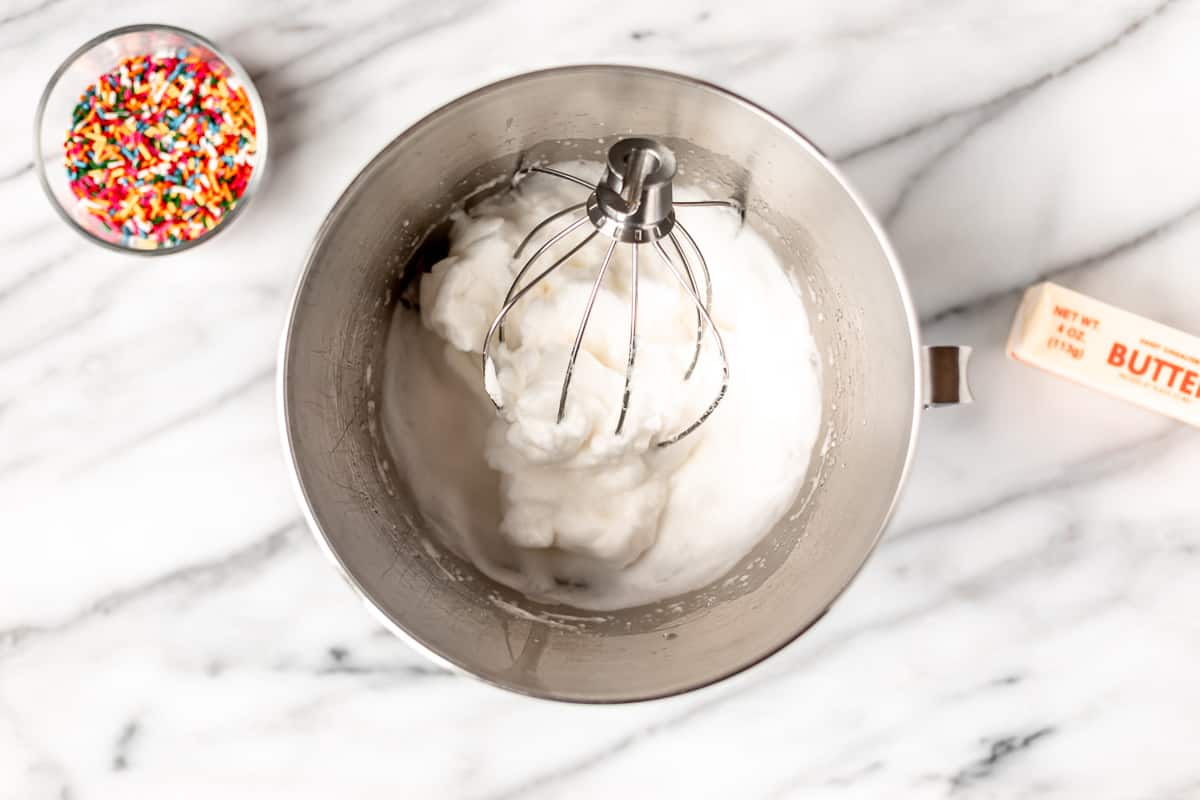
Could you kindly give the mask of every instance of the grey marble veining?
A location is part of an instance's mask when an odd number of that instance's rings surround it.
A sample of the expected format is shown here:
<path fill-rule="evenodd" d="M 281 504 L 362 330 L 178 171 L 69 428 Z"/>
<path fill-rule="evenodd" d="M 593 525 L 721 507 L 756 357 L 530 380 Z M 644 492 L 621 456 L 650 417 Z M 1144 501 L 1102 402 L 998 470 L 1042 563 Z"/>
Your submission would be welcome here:
<path fill-rule="evenodd" d="M 612 3 L 603 8 L 552 2 L 209 2 L 189 5 L 12 0 L 0 7 L 0 141 L 0 583 L 0 798 L 277 797 L 739 797 L 1200 798 L 1200 499 L 1200 433 L 1006 361 L 1002 345 L 1022 288 L 1045 277 L 1200 334 L 1200 117 L 1194 100 L 1200 80 L 1200 4 L 1192 0 L 994 2 Z M 783 115 L 839 160 L 887 224 L 907 268 L 928 341 L 975 345 L 974 407 L 927 414 L 915 471 L 896 521 L 858 582 L 823 622 L 776 658 L 724 684 L 683 697 L 623 708 L 568 707 L 513 697 L 435 668 L 380 629 L 321 559 L 298 517 L 280 454 L 272 388 L 276 345 L 289 291 L 323 214 L 362 165 L 401 129 L 444 101 L 492 79 L 537 67 L 589 60 L 663 66 L 725 84 Z M 52 69 L 76 45 L 107 27 L 148 20 L 181 24 L 223 43 L 251 70 L 269 108 L 274 163 L 258 198 L 231 230 L 203 247 L 153 264 L 94 249 L 60 224 L 38 190 L 28 147 L 33 106 Z"/>

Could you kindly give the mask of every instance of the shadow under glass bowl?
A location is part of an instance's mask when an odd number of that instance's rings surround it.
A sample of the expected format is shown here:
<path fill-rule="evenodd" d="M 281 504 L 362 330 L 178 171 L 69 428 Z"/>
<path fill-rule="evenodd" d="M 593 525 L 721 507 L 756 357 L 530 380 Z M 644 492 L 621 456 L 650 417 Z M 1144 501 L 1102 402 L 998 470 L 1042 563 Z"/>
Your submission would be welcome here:
<path fill-rule="evenodd" d="M 91 241 L 117 251 L 145 255 L 157 255 L 180 252 L 208 240 L 228 227 L 250 201 L 262 179 L 267 161 L 268 140 L 266 115 L 262 101 L 247 72 L 236 60 L 205 38 L 183 29 L 165 25 L 142 24 L 118 28 L 101 34 L 82 45 L 67 58 L 51 77 L 39 101 L 34 124 L 34 166 L 41 184 L 56 211 L 74 229 Z M 225 74 L 237 80 L 245 91 L 254 116 L 256 139 L 250 178 L 243 193 L 217 224 L 197 237 L 176 243 L 161 243 L 145 238 L 126 239 L 120 232 L 105 228 L 99 218 L 88 213 L 72 192 L 64 161 L 64 142 L 71 123 L 73 110 L 88 87 L 126 58 L 141 55 L 163 56 L 177 54 L 180 50 L 224 68 Z"/>

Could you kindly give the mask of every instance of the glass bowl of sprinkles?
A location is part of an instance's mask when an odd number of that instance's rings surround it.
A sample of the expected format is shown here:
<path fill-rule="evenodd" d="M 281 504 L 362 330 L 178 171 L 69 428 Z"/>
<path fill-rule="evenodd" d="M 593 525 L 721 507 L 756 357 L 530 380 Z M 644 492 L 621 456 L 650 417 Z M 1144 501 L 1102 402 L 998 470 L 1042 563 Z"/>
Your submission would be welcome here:
<path fill-rule="evenodd" d="M 113 30 L 94 38 L 72 53 L 52 76 L 40 100 L 35 119 L 35 164 L 40 182 L 60 216 L 84 236 L 111 249 L 148 255 L 178 252 L 203 242 L 228 226 L 249 202 L 263 175 L 267 151 L 266 115 L 260 98 L 243 67 L 213 43 L 193 33 L 167 25 L 134 25 Z"/>

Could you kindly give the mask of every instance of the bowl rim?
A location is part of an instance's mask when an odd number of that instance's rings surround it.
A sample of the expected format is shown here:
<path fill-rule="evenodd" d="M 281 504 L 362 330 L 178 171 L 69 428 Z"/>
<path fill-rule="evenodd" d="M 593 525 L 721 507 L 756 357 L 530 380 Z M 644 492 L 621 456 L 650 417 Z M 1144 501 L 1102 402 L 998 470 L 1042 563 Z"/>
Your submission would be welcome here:
<path fill-rule="evenodd" d="M 248 72 L 236 58 L 207 38 L 181 27 L 156 23 L 140 23 L 110 29 L 91 38 L 71 52 L 52 73 L 38 101 L 33 122 L 33 142 L 34 170 L 45 195 L 58 216 L 71 228 L 90 242 L 115 252 L 145 256 L 161 256 L 179 253 L 210 240 L 232 223 L 253 198 L 266 170 L 268 146 L 267 118 L 264 104 Z M 247 186 L 230 211 L 214 227 L 197 237 L 169 247 L 137 248 L 107 241 L 97 236 L 79 223 L 58 200 L 46 176 L 50 164 L 42 147 L 41 133 L 50 96 L 68 69 L 84 54 L 98 45 L 123 34 L 156 31 L 173 33 L 211 51 L 242 84 L 255 117 L 255 161 Z"/>
<path fill-rule="evenodd" d="M 302 516 L 322 552 L 365 605 L 367 611 L 388 630 L 436 664 L 499 689 L 537 699 L 586 705 L 619 705 L 662 699 L 709 687 L 750 670 L 791 645 L 822 619 L 859 576 L 892 520 L 911 471 L 918 439 L 923 408 L 923 384 L 922 343 L 918 316 L 901 263 L 882 224 L 843 173 L 821 149 L 796 128 L 762 106 L 712 82 L 668 70 L 624 64 L 582 63 L 523 72 L 486 84 L 450 100 L 406 127 L 361 168 L 327 213 L 313 239 L 291 296 L 278 351 L 276 398 L 282 446 L 294 493 L 299 502 Z M 886 511 L 858 565 L 807 622 L 775 644 L 735 664 L 706 676 L 651 691 L 612 692 L 595 697 L 582 692 L 549 691 L 507 682 L 483 674 L 424 642 L 380 606 L 338 553 L 319 520 L 300 473 L 287 394 L 288 358 L 297 321 L 302 310 L 301 298 L 313 272 L 316 257 L 340 213 L 351 204 L 366 183 L 368 175 L 399 146 L 444 115 L 482 95 L 514 84 L 549 76 L 599 71 L 635 73 L 680 82 L 723 97 L 777 127 L 804 149 L 838 182 L 869 226 L 891 269 L 910 335 L 913 387 L 911 423 L 902 466 Z"/>

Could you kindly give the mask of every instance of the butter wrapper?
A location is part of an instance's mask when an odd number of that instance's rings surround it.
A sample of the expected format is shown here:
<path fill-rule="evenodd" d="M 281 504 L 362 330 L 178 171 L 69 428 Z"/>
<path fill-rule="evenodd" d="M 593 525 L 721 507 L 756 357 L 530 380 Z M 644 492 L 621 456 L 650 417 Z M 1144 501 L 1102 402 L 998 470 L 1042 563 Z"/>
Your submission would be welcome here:
<path fill-rule="evenodd" d="M 1027 289 L 1014 322 L 1007 347 L 1009 357 L 1200 428 L 1200 337 L 1193 336 L 1048 282 Z"/>

